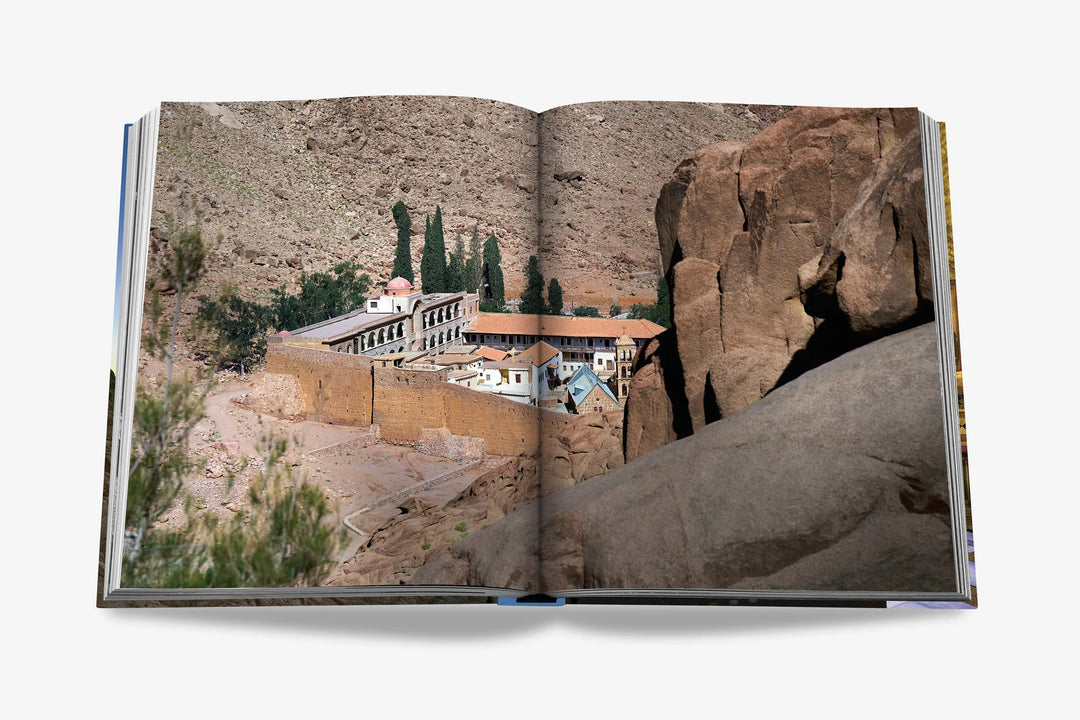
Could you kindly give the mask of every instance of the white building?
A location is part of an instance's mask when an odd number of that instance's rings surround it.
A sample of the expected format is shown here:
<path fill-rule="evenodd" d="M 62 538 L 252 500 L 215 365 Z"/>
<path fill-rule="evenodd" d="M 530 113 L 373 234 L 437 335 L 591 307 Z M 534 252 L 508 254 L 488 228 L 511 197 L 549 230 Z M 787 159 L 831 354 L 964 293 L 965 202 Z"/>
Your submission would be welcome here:
<path fill-rule="evenodd" d="M 498 361 L 485 360 L 483 364 L 483 381 L 474 389 L 504 396 L 525 404 L 538 405 L 540 397 L 559 384 L 558 375 L 562 356 L 559 350 L 543 342 L 539 342 L 513 357 Z"/>
<path fill-rule="evenodd" d="M 644 319 L 629 319 L 621 320 L 606 318 L 511 314 L 505 313 L 479 313 L 463 332 L 466 342 L 503 350 L 528 348 L 541 340 L 560 351 L 560 379 L 567 380 L 583 365 L 588 365 L 600 378 L 605 380 L 615 374 L 618 364 L 616 342 L 624 335 L 632 341 L 634 354 L 647 341 L 664 331 L 663 327 Z"/>
<path fill-rule="evenodd" d="M 463 292 L 424 294 L 413 287 L 408 280 L 398 277 L 390 281 L 382 294 L 368 299 L 365 307 L 344 315 L 294 330 L 290 334 L 294 341 L 315 343 L 333 351 L 371 356 L 418 351 L 437 353 L 452 345 L 461 343 L 464 329 L 478 312 L 478 295 Z"/>

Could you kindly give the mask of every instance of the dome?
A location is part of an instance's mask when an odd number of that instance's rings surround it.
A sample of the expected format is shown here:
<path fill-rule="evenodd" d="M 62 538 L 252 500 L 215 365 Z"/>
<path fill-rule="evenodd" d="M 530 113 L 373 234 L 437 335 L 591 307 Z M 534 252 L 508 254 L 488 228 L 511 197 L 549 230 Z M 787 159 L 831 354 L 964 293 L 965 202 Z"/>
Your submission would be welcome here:
<path fill-rule="evenodd" d="M 412 289 L 413 285 L 406 279 L 402 277 L 394 277 L 386 286 L 386 290 L 395 290 Z"/>
<path fill-rule="evenodd" d="M 278 333 L 277 332 L 277 336 L 282 337 L 290 337 L 291 333 L 287 330 L 283 330 Z"/>

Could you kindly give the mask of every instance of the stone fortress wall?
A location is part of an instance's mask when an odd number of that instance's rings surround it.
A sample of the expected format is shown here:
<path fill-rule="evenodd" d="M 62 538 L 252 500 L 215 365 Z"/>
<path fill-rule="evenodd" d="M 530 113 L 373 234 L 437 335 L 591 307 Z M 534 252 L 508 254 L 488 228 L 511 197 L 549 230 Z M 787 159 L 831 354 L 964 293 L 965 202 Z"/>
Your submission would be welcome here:
<path fill-rule="evenodd" d="M 444 428 L 454 435 L 481 438 L 487 454 L 510 456 L 531 456 L 539 450 L 541 429 L 554 430 L 570 421 L 569 416 L 526 405 L 505 398 L 446 383 L 446 370 L 435 372 L 376 366 L 372 358 L 294 346 L 275 338 L 268 338 L 267 372 L 293 375 L 299 379 L 308 417 L 317 420 L 365 427 L 377 423 L 382 438 L 391 442 L 415 444 L 424 428 Z"/>

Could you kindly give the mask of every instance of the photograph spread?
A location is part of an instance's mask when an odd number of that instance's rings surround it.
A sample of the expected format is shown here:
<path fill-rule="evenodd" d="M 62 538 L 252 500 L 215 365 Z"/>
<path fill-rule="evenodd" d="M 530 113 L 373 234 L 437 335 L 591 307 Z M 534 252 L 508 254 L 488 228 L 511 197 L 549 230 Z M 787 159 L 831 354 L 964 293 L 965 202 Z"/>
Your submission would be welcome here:
<path fill-rule="evenodd" d="M 530 600 L 975 606 L 972 539 L 963 450 L 959 349 L 948 219 L 944 129 L 914 108 L 838 108 L 630 101 L 569 105 L 539 113 L 489 99 L 389 96 L 302 101 L 164 104 L 127 131 L 102 538 L 101 604 L 271 600 L 480 601 L 501 597 Z"/>

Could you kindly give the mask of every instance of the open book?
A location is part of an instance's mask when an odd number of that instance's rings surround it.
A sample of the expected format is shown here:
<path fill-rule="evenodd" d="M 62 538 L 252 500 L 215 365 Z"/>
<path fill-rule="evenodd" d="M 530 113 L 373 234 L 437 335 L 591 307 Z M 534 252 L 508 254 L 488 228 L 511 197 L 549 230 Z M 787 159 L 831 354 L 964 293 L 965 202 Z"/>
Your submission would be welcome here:
<path fill-rule="evenodd" d="M 867 605 L 974 602 L 973 560 L 963 452 L 959 352 L 947 209 L 944 127 L 916 110 L 613 102 L 560 107 L 540 113 L 488 100 L 446 97 L 372 97 L 294 102 L 165 104 L 126 129 L 99 604 L 398 601 L 672 602 Z"/>

